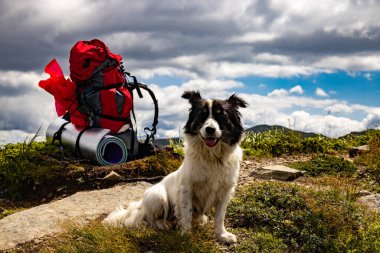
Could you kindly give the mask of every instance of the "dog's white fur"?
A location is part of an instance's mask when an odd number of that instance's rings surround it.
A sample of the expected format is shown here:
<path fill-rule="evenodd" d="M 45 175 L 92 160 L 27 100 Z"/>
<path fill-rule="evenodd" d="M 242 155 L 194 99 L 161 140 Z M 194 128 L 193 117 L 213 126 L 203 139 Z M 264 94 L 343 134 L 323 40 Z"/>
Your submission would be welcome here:
<path fill-rule="evenodd" d="M 232 145 L 219 141 L 215 147 L 211 148 L 207 147 L 200 136 L 194 136 L 185 134 L 184 138 L 185 148 L 185 156 L 184 161 L 178 170 L 168 175 L 160 182 L 154 185 L 145 191 L 143 199 L 137 202 L 132 202 L 127 209 L 121 208 L 111 213 L 103 222 L 115 225 L 135 226 L 142 224 L 147 224 L 160 229 L 169 229 L 173 223 L 167 219 L 172 209 L 183 234 L 192 228 L 192 222 L 204 223 L 207 222 L 207 215 L 210 209 L 215 207 L 215 232 L 216 236 L 221 242 L 229 244 L 236 242 L 236 236 L 226 231 L 224 224 L 224 220 L 228 203 L 231 195 L 234 191 L 238 179 L 239 169 L 239 163 L 242 158 L 242 151 L 238 144 Z M 221 135 L 221 131 L 216 121 L 210 116 L 205 122 L 199 132 L 200 135 L 205 134 L 206 127 L 212 127 L 216 128 L 215 134 L 218 139 Z M 193 209 L 198 211 L 193 213 Z"/>

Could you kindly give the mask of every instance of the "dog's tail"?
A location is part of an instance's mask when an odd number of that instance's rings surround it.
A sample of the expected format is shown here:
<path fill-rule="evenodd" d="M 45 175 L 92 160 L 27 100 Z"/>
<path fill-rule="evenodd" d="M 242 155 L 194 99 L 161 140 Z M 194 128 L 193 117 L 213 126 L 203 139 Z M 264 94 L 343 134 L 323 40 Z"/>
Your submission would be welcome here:
<path fill-rule="evenodd" d="M 135 202 L 131 202 L 129 205 L 126 209 L 122 207 L 117 208 L 117 209 L 109 214 L 103 221 L 103 223 L 108 224 L 115 226 L 124 226 L 131 227 L 139 225 L 143 222 L 144 218 L 144 215 L 142 207 L 142 200 Z"/>

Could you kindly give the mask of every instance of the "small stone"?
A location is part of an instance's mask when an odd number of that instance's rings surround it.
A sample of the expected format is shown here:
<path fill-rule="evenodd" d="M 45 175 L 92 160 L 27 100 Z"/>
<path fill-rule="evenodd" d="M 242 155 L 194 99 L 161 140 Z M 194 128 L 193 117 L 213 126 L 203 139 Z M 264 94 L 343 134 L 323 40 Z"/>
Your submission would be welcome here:
<path fill-rule="evenodd" d="M 380 194 L 372 194 L 370 195 L 364 196 L 358 199 L 358 201 L 359 203 L 364 205 L 373 210 L 378 211 L 380 212 Z"/>
<path fill-rule="evenodd" d="M 269 165 L 271 166 L 266 166 L 259 168 L 256 169 L 252 171 L 251 176 L 255 176 L 255 177 L 263 179 L 274 179 L 284 181 L 291 181 L 303 175 L 304 174 L 300 171 L 296 169 L 290 168 L 286 166 L 282 165 Z"/>
<path fill-rule="evenodd" d="M 110 172 L 110 173 L 106 175 L 103 179 L 106 180 L 119 180 L 123 179 L 123 177 L 117 173 L 113 171 Z"/>

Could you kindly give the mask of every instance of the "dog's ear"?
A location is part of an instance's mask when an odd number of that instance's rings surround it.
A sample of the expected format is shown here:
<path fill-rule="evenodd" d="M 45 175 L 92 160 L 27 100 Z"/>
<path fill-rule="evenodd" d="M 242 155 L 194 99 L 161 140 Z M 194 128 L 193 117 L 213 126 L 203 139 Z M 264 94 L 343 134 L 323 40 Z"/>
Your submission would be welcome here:
<path fill-rule="evenodd" d="M 192 104 L 196 101 L 200 100 L 201 99 L 201 95 L 200 95 L 199 91 L 195 90 L 191 91 L 185 91 L 182 96 L 182 98 L 187 99 L 188 99 L 191 104 Z"/>
<path fill-rule="evenodd" d="M 227 100 L 227 102 L 234 106 L 235 108 L 239 107 L 246 108 L 248 105 L 249 104 L 235 94 L 231 95 Z"/>

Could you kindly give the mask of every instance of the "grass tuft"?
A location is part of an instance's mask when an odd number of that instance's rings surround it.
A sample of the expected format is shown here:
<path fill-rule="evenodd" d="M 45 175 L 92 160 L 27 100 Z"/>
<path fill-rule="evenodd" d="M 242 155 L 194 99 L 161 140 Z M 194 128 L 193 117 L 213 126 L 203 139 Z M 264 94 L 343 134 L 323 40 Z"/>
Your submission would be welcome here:
<path fill-rule="evenodd" d="M 313 158 L 309 161 L 305 161 L 295 162 L 288 165 L 291 167 L 302 171 L 306 171 L 307 174 L 311 176 L 321 176 L 325 175 L 344 176 L 353 176 L 357 169 L 355 165 L 352 162 L 348 161 L 343 158 L 329 155 L 320 155 Z"/>
<path fill-rule="evenodd" d="M 136 228 L 117 228 L 96 223 L 93 223 L 84 227 L 72 225 L 69 228 L 67 233 L 57 238 L 44 252 L 58 252 L 62 253 L 79 252 L 150 252 L 213 252 L 215 243 L 212 234 L 210 234 L 210 229 L 206 227 L 198 229 L 192 233 L 181 236 L 178 231 L 161 231 L 146 227 Z"/>
<path fill-rule="evenodd" d="M 33 138 L 29 143 L 9 144 L 0 149 L 0 194 L 10 195 L 14 199 L 21 199 L 23 191 L 28 191 L 36 185 L 39 184 L 53 176 L 55 171 L 65 168 L 65 163 L 62 162 L 63 158 L 73 159 L 72 155 L 67 152 L 60 150 L 57 146 L 48 145 L 43 142 L 34 142 Z"/>

